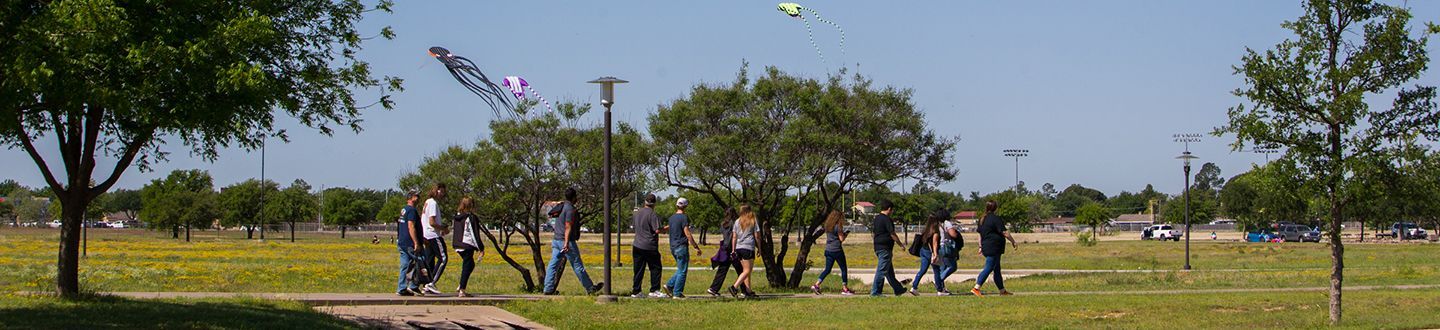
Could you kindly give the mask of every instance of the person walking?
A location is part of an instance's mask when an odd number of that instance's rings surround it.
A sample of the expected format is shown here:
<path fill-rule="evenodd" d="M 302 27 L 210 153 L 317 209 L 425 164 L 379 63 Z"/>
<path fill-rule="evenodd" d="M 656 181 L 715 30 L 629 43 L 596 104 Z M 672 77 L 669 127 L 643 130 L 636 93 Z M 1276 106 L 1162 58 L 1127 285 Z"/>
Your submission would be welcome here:
<path fill-rule="evenodd" d="M 935 269 L 932 273 L 937 284 L 937 293 L 940 289 L 938 284 L 940 280 L 939 261 L 938 247 L 940 239 L 940 220 L 932 216 L 928 218 L 925 226 L 918 238 L 912 245 L 918 245 L 919 268 L 917 273 L 910 283 L 909 293 L 913 296 L 918 296 L 918 287 L 922 279 L 933 265 Z"/>
<path fill-rule="evenodd" d="M 844 214 L 837 210 L 830 212 L 822 226 L 816 232 L 823 232 L 826 237 L 826 243 L 824 251 L 825 263 L 825 268 L 819 275 L 816 282 L 810 287 L 817 296 L 822 293 L 821 286 L 825 279 L 832 272 L 832 267 L 838 263 L 840 271 L 840 279 L 842 283 L 841 295 L 852 295 L 853 291 L 848 286 L 848 269 L 842 243 L 848 236 L 849 232 L 844 229 Z"/>
<path fill-rule="evenodd" d="M 904 286 L 895 276 L 892 260 L 894 247 L 899 238 L 895 231 L 894 225 L 891 215 L 893 211 L 893 204 L 887 200 L 881 200 L 877 205 L 881 213 L 875 217 L 872 223 L 873 244 L 877 260 L 877 266 L 871 289 L 870 296 L 880 296 L 883 292 L 883 285 L 888 282 L 897 296 L 904 293 Z"/>
<path fill-rule="evenodd" d="M 960 232 L 958 224 L 954 222 L 949 212 L 945 210 L 937 210 L 931 217 L 935 219 L 943 219 L 940 223 L 940 240 L 938 256 L 939 264 L 936 279 L 937 296 L 947 296 L 951 294 L 946 287 L 945 280 L 957 270 L 957 263 L 960 251 L 964 245 L 963 237 Z"/>
<path fill-rule="evenodd" d="M 656 202 L 656 196 L 652 194 L 647 194 L 644 200 L 644 206 L 635 212 L 632 218 L 632 227 L 635 233 L 632 242 L 632 253 L 634 273 L 631 297 L 640 298 L 648 296 L 640 290 L 645 269 L 649 267 L 650 281 L 648 297 L 657 298 L 662 298 L 667 295 L 660 289 L 661 265 L 661 257 L 658 250 L 658 236 L 661 220 L 653 209 Z"/>
<path fill-rule="evenodd" d="M 689 204 L 687 199 L 679 198 L 676 203 L 676 213 L 670 216 L 668 220 L 668 232 L 672 255 L 676 261 L 676 271 L 667 282 L 665 288 L 673 298 L 680 299 L 685 297 L 683 293 L 688 271 L 688 264 L 690 255 L 689 248 L 692 244 L 697 254 L 704 254 L 698 241 L 694 239 L 691 230 L 690 220 L 685 211 Z"/>
<path fill-rule="evenodd" d="M 712 264 L 712 268 L 716 268 L 716 272 L 707 293 L 716 297 L 720 296 L 720 291 L 730 269 L 734 269 L 737 276 L 743 271 L 740 266 L 737 260 L 733 259 L 733 244 L 734 224 L 738 217 L 735 207 L 725 209 L 723 214 L 722 233 L 722 237 L 719 248 L 716 252 L 715 256 L 711 258 Z"/>
<path fill-rule="evenodd" d="M 980 289 L 984 284 L 987 278 L 993 273 L 994 282 L 1001 295 L 1012 295 L 1004 287 L 1001 269 L 1001 257 L 1005 251 L 1005 241 L 1009 241 L 1012 247 L 1019 248 L 1010 233 L 1006 230 L 1005 221 L 995 214 L 997 203 L 992 200 L 985 204 L 986 214 L 977 229 L 981 237 L 981 246 L 980 253 L 985 259 L 984 267 L 977 278 L 971 292 L 976 296 L 984 296 Z"/>
<path fill-rule="evenodd" d="M 738 208 L 739 217 L 735 222 L 732 237 L 732 258 L 738 261 L 741 271 L 736 280 L 729 290 L 732 296 L 737 296 L 741 294 L 746 298 L 756 297 L 751 285 L 750 278 L 753 272 L 753 265 L 755 256 L 754 252 L 756 241 L 756 236 L 759 231 L 756 216 L 749 205 L 742 204 Z"/>
<path fill-rule="evenodd" d="M 437 183 L 432 188 L 425 202 L 421 215 L 421 222 L 423 226 L 423 235 L 425 239 L 426 254 L 425 259 L 430 281 L 422 287 L 425 294 L 440 295 L 444 293 L 436 289 L 435 285 L 441 277 L 448 263 L 448 247 L 443 237 L 448 232 L 448 228 L 444 223 L 438 200 L 444 198 L 446 191 L 446 186 L 442 183 Z"/>
<path fill-rule="evenodd" d="M 453 223 L 456 227 L 452 239 L 455 243 L 456 252 L 462 259 L 462 265 L 457 292 L 457 297 L 471 297 L 466 291 L 470 276 L 475 268 L 477 260 L 482 260 L 484 256 L 484 246 L 480 230 L 480 218 L 473 213 L 473 198 L 465 197 L 460 200 Z"/>
<path fill-rule="evenodd" d="M 579 281 L 588 294 L 594 294 L 603 288 L 604 283 L 592 283 L 583 263 L 577 242 L 580 237 L 580 229 L 578 212 L 574 205 L 577 200 L 577 192 L 572 188 L 567 188 L 565 192 L 565 199 L 560 206 L 561 210 L 553 226 L 555 234 L 551 244 L 551 258 L 547 267 L 544 285 L 542 292 L 546 295 L 555 295 L 561 270 L 562 260 L 568 260 Z"/>
<path fill-rule="evenodd" d="M 399 252 L 400 270 L 396 293 L 400 296 L 407 296 L 424 295 L 420 287 L 428 282 L 422 275 L 423 267 L 424 249 L 422 237 L 419 212 L 415 206 L 419 198 L 418 192 L 410 191 L 407 196 L 407 204 L 402 209 L 397 225 L 397 248 Z"/>

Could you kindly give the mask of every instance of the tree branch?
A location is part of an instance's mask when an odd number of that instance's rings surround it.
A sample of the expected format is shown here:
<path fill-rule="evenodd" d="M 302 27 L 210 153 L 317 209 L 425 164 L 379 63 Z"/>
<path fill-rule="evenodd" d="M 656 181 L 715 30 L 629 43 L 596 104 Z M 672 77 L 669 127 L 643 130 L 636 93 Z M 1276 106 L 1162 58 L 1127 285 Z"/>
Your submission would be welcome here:
<path fill-rule="evenodd" d="M 92 188 L 90 188 L 94 194 L 105 191 L 115 184 L 120 176 L 130 165 L 139 153 L 153 138 L 154 128 L 147 128 L 136 134 L 134 139 L 125 145 L 125 153 L 117 162 L 109 177 L 101 183 Z"/>

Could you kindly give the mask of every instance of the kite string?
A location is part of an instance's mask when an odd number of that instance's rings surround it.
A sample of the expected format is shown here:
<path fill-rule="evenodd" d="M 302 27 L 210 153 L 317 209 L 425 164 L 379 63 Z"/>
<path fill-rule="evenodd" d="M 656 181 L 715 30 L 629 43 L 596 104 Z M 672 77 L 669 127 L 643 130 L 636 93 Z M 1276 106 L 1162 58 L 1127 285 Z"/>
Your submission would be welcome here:
<path fill-rule="evenodd" d="M 832 26 L 838 30 L 840 34 L 840 39 L 839 46 L 842 52 L 842 56 L 846 55 L 845 54 L 845 34 L 844 29 L 837 24 L 822 17 L 819 12 L 809 8 L 803 8 L 815 16 L 817 20 L 828 24 Z M 813 37 L 812 42 L 813 44 Z"/>
<path fill-rule="evenodd" d="M 807 36 L 810 42 L 817 52 L 823 64 L 825 61 L 823 53 L 818 45 L 815 41 L 813 37 L 813 32 L 810 25 L 803 15 L 799 16 L 804 24 L 807 32 Z"/>
<path fill-rule="evenodd" d="M 553 112 L 553 109 L 548 101 L 535 90 L 535 88 L 531 87 L 527 88 L 531 93 L 533 95 L 543 103 L 550 112 Z"/>

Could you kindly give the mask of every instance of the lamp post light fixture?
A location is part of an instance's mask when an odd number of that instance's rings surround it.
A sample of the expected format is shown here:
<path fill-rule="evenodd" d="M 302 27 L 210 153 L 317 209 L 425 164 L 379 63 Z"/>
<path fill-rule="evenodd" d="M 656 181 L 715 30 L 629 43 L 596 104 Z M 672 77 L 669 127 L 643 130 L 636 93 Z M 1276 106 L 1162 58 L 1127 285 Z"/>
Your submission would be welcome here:
<path fill-rule="evenodd" d="M 1020 187 L 1019 170 L 1018 164 L 1019 158 L 1023 157 L 1027 157 L 1030 152 L 1028 149 L 1007 149 L 1003 151 L 1004 156 L 1014 158 L 1015 162 L 1015 182 L 1014 189 L 1018 192 Z"/>
<path fill-rule="evenodd" d="M 612 76 L 604 76 L 588 82 L 602 85 L 601 103 L 605 108 L 604 116 L 605 126 L 604 150 L 603 193 L 602 210 L 604 214 L 604 236 L 603 240 L 604 248 L 604 276 L 603 295 L 599 300 L 604 301 L 613 301 L 614 297 L 611 290 L 612 283 L 611 276 L 612 272 L 610 231 L 613 223 L 613 217 L 610 204 L 612 191 L 611 171 L 612 161 L 611 153 L 612 147 L 612 116 L 611 109 L 615 101 L 614 96 L 614 85 L 629 82 Z"/>
<path fill-rule="evenodd" d="M 1190 208 L 1190 183 L 1191 161 L 1198 158 L 1191 153 L 1188 149 L 1188 145 L 1193 142 L 1197 143 L 1201 141 L 1201 134 L 1192 133 L 1174 134 L 1174 142 L 1185 143 L 1185 150 L 1181 155 L 1175 158 L 1183 161 L 1184 182 L 1184 189 L 1185 207 L 1184 211 L 1185 231 L 1184 235 L 1185 239 L 1185 261 L 1184 270 L 1191 270 L 1192 268 L 1190 261 L 1190 241 L 1191 231 Z"/>

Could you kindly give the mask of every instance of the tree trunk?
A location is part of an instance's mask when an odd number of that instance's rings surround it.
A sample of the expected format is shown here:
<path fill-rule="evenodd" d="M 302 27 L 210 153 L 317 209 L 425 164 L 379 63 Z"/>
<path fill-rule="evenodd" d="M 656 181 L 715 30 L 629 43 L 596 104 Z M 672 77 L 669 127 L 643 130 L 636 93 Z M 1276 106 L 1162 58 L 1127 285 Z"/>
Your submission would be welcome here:
<path fill-rule="evenodd" d="M 295 222 L 291 221 L 293 222 L 290 222 L 290 240 L 292 243 L 295 242 Z M 344 234 L 343 227 L 342 228 L 342 239 L 344 238 Z"/>
<path fill-rule="evenodd" d="M 346 238 L 346 227 L 344 226 L 340 226 L 341 238 L 344 239 Z M 292 243 L 293 241 L 293 224 L 292 226 Z"/>
<path fill-rule="evenodd" d="M 191 228 L 190 224 L 186 224 L 185 227 L 185 241 L 190 243 L 191 239 Z"/>
<path fill-rule="evenodd" d="M 67 194 L 57 194 L 62 206 L 61 242 L 57 261 L 58 267 L 56 279 L 56 291 L 64 298 L 74 298 L 79 295 L 78 278 L 78 265 L 80 238 L 80 227 L 83 221 L 84 211 L 90 202 L 89 198 L 75 196 Z"/>
<path fill-rule="evenodd" d="M 795 260 L 788 284 L 789 287 L 799 287 L 804 276 L 804 272 L 809 269 L 808 255 L 816 242 L 821 235 L 817 234 L 812 235 L 820 225 L 824 223 L 825 218 L 831 210 L 827 208 L 821 212 L 811 221 L 809 225 L 802 227 L 803 231 L 800 235 L 801 241 L 799 245 Z"/>
<path fill-rule="evenodd" d="M 1332 219 L 1330 236 L 1331 240 L 1332 264 L 1332 272 L 1330 280 L 1330 298 L 1329 313 L 1331 325 L 1338 325 L 1341 320 L 1341 313 L 1342 289 L 1344 261 L 1343 257 L 1344 251 L 1343 243 L 1340 236 L 1342 219 L 1340 217 L 1341 207 L 1332 203 L 1331 214 Z"/>
<path fill-rule="evenodd" d="M 176 226 L 172 226 L 172 239 L 179 239 L 180 226 L 178 225 L 174 225 Z"/>
<path fill-rule="evenodd" d="M 481 231 L 490 241 L 491 245 L 499 256 L 509 265 L 520 274 L 524 282 L 524 291 L 533 292 L 536 290 L 536 282 L 532 279 L 530 271 L 521 265 L 508 255 L 509 243 L 501 244 L 494 235 L 487 229 L 482 226 Z M 504 235 L 503 228 L 502 235 Z"/>
<path fill-rule="evenodd" d="M 245 230 L 247 235 L 246 239 L 253 239 L 254 227 L 253 225 L 249 226 L 245 226 L 247 227 Z"/>
<path fill-rule="evenodd" d="M 260 240 L 265 240 L 265 229 L 266 225 L 264 224 L 260 224 L 262 225 L 259 225 Z"/>

